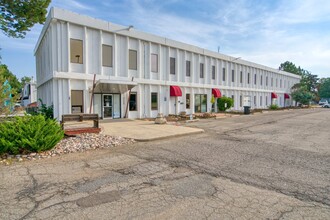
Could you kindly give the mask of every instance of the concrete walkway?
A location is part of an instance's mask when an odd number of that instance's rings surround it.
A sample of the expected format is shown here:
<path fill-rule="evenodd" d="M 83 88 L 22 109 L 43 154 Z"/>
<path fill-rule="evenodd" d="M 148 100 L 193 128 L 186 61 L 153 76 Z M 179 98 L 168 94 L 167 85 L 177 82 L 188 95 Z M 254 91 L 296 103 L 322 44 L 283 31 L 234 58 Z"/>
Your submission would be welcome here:
<path fill-rule="evenodd" d="M 175 137 L 185 135 L 190 135 L 204 132 L 204 130 L 202 129 L 186 127 L 177 125 L 167 124 L 160 125 L 156 124 L 152 121 L 136 120 L 122 120 L 118 121 L 114 120 L 105 121 L 105 120 L 100 122 L 100 125 L 102 129 L 102 133 L 108 135 L 125 137 L 134 139 L 138 141 L 149 141 L 168 138 L 171 137 Z"/>

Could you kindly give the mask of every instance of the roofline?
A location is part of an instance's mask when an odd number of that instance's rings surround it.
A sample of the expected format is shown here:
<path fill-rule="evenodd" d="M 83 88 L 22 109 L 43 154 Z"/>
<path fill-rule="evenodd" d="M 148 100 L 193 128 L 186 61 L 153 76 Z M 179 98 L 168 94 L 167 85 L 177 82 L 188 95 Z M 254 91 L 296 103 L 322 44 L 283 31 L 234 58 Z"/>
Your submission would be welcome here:
<path fill-rule="evenodd" d="M 49 12 L 45 23 L 38 40 L 34 50 L 34 55 L 35 55 L 46 32 L 52 20 L 60 20 L 79 25 L 101 30 L 104 31 L 141 40 L 159 44 L 188 51 L 195 53 L 204 55 L 234 63 L 245 65 L 266 70 L 273 72 L 278 72 L 278 73 L 296 78 L 301 78 L 301 76 L 291 73 L 273 68 L 252 62 L 227 55 L 219 53 L 196 46 L 181 42 L 173 40 L 167 38 L 144 32 L 133 29 L 127 30 L 127 27 L 91 17 L 66 10 L 60 8 L 52 7 Z"/>

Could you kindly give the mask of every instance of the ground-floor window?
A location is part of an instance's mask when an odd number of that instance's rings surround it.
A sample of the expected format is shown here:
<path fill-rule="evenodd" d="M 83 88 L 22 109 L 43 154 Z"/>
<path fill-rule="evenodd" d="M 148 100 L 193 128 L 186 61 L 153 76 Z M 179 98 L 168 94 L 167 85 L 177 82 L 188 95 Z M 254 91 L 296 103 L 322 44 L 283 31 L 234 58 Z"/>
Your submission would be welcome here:
<path fill-rule="evenodd" d="M 207 95 L 205 94 L 196 94 L 195 97 L 195 112 L 197 113 L 202 112 L 206 112 L 207 110 Z"/>
<path fill-rule="evenodd" d="M 71 90 L 71 113 L 83 113 L 83 90 Z"/>
<path fill-rule="evenodd" d="M 158 110 L 158 93 L 151 93 L 151 110 Z"/>
<path fill-rule="evenodd" d="M 243 103 L 242 94 L 240 97 L 240 107 L 242 107 L 242 101 Z"/>
<path fill-rule="evenodd" d="M 233 101 L 233 103 L 232 107 L 234 107 L 235 103 L 234 96 L 233 94 L 232 97 L 231 97 Z"/>
<path fill-rule="evenodd" d="M 254 97 L 254 106 L 258 105 L 257 104 L 257 100 L 255 95 Z"/>
<path fill-rule="evenodd" d="M 267 96 L 265 102 L 266 100 L 266 107 L 268 105 L 268 101 Z"/>
<path fill-rule="evenodd" d="M 137 111 L 137 93 L 132 93 L 130 94 L 129 109 L 131 111 Z"/>
<path fill-rule="evenodd" d="M 260 106 L 262 106 L 262 96 L 260 96 Z"/>
<path fill-rule="evenodd" d="M 186 94 L 186 109 L 190 109 L 190 94 Z"/>

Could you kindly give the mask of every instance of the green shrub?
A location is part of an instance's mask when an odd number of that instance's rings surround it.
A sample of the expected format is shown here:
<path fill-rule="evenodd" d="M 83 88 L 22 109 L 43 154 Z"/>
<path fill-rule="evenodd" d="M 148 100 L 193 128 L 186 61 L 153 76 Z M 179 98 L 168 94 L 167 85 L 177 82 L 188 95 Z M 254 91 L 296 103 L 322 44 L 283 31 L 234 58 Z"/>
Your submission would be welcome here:
<path fill-rule="evenodd" d="M 46 151 L 51 149 L 63 138 L 64 134 L 59 124 L 55 120 L 46 118 L 42 115 L 29 116 L 28 116 L 14 118 L 14 120 L 0 123 L 0 154 L 5 153 L 15 154 Z"/>
<path fill-rule="evenodd" d="M 228 97 L 222 97 L 217 99 L 217 103 L 219 111 L 225 111 L 233 106 L 233 99 Z M 227 106 L 226 104 L 227 102 Z"/>
<path fill-rule="evenodd" d="M 273 104 L 269 106 L 269 109 L 274 110 L 275 110 L 279 109 L 279 106 L 277 104 Z"/>
<path fill-rule="evenodd" d="M 38 113 L 43 115 L 47 118 L 49 119 L 53 119 L 53 105 L 49 106 L 46 106 L 40 98 L 39 100 L 41 104 L 40 108 L 38 109 Z"/>

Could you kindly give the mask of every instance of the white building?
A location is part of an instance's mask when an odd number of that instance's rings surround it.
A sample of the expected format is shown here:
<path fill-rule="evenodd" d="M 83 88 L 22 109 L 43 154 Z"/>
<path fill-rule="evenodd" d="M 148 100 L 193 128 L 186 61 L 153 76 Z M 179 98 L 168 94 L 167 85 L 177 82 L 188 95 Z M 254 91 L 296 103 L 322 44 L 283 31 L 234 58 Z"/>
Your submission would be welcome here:
<path fill-rule="evenodd" d="M 25 107 L 26 107 L 32 103 L 37 102 L 37 92 L 36 83 L 32 78 L 31 82 L 25 84 L 22 91 L 22 98 L 21 105 Z"/>
<path fill-rule="evenodd" d="M 126 117 L 133 118 L 156 117 L 157 113 L 170 114 L 177 114 L 184 111 L 188 114 L 200 112 L 209 112 L 212 108 L 212 94 L 216 98 L 222 95 L 234 98 L 234 105 L 233 110 L 243 110 L 244 101 L 250 100 L 251 108 L 266 108 L 272 103 L 276 103 L 280 106 L 287 106 L 292 104 L 289 93 L 291 86 L 299 81 L 300 77 L 296 75 L 211 51 L 162 37 L 138 31 L 129 27 L 125 27 L 57 8 L 52 8 L 48 16 L 35 48 L 38 96 L 48 105 L 54 104 L 54 116 L 60 119 L 62 114 L 82 112 L 86 113 L 93 112 L 97 113 L 103 118 L 121 118 Z M 96 75 L 94 95 L 92 98 L 93 82 L 94 74 Z"/>

